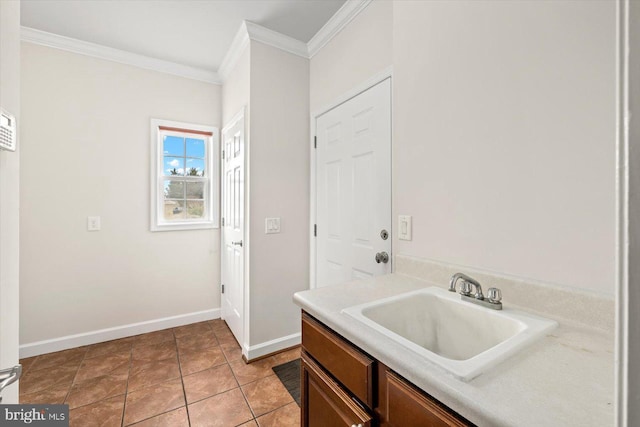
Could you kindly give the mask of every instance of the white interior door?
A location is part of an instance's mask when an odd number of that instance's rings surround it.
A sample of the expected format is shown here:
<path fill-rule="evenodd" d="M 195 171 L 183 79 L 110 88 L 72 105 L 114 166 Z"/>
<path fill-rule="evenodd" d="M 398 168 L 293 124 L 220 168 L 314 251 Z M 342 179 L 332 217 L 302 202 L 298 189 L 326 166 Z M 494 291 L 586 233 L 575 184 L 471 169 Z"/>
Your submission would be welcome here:
<path fill-rule="evenodd" d="M 387 79 L 322 115 L 316 118 L 317 147 L 316 152 L 316 217 L 317 227 L 316 250 L 316 286 L 320 287 L 356 279 L 391 273 L 391 108 L 390 79 Z"/>
<path fill-rule="evenodd" d="M 222 231 L 221 235 L 222 245 L 222 257 L 221 264 L 222 275 L 221 314 L 239 343 L 243 346 L 244 320 L 244 228 L 245 224 L 244 209 L 245 168 L 244 163 L 245 140 L 244 135 L 244 114 L 242 113 L 222 130 L 222 147 L 223 151 L 222 170 Z"/>

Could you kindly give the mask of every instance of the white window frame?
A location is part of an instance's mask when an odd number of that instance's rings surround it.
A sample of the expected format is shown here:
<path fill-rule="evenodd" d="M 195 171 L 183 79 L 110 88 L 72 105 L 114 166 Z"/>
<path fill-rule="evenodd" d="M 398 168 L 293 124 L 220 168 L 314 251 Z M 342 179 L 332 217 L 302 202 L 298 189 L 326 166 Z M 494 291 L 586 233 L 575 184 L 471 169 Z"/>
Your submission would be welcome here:
<path fill-rule="evenodd" d="M 219 183 L 220 179 L 219 172 L 219 133 L 217 127 L 158 119 L 151 119 L 150 131 L 150 231 L 160 231 L 194 230 L 219 228 Z M 183 129 L 204 132 L 209 132 L 213 135 L 205 139 L 205 176 L 208 180 L 205 185 L 205 212 L 204 219 L 199 219 L 179 221 L 167 221 L 163 220 L 164 204 L 164 183 L 165 177 L 163 169 L 163 146 L 162 135 L 176 133 L 172 131 L 161 130 L 160 127 Z"/>

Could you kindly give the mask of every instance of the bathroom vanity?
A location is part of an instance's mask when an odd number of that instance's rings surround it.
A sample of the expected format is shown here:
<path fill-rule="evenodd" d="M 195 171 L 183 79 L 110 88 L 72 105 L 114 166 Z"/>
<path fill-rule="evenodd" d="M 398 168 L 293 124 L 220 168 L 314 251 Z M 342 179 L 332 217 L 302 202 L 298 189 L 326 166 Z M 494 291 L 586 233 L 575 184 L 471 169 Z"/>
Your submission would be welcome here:
<path fill-rule="evenodd" d="M 302 312 L 302 378 L 301 401 L 302 427 L 311 427 L 343 426 L 350 427 L 394 426 L 401 427 L 455 427 L 472 426 L 472 424 L 427 394 L 421 391 L 380 362 L 374 359 L 305 312 Z"/>
<path fill-rule="evenodd" d="M 294 295 L 294 300 L 302 310 L 302 425 L 361 427 L 388 426 L 406 427 L 421 426 L 559 427 L 576 426 L 613 426 L 614 379 L 613 332 L 613 301 L 596 296 L 495 277 L 489 277 L 480 272 L 468 272 L 484 285 L 501 287 L 505 312 L 510 308 L 557 322 L 555 329 L 547 330 L 536 340 L 470 376 L 460 375 L 404 346 L 390 336 L 354 317 L 351 309 L 417 292 L 434 286 L 453 296 L 457 295 L 446 291 L 449 279 L 459 268 L 424 265 L 409 265 L 410 261 L 400 259 L 395 262 L 399 273 L 299 292 Z"/>

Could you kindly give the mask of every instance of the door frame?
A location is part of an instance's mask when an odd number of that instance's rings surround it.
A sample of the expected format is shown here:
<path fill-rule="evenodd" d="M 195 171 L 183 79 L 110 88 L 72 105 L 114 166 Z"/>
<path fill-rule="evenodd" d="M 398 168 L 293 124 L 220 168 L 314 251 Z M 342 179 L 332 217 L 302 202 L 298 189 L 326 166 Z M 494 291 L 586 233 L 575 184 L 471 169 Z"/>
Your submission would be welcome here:
<path fill-rule="evenodd" d="M 393 67 L 390 66 L 349 90 L 329 103 L 314 111 L 310 115 L 310 215 L 309 229 L 310 235 L 310 254 L 309 283 L 310 289 L 316 288 L 316 270 L 317 242 L 314 233 L 314 226 L 317 220 L 316 203 L 317 194 L 316 177 L 317 170 L 316 157 L 315 142 L 317 122 L 318 117 L 339 106 L 385 80 L 390 78 L 391 88 L 391 116 L 390 120 L 391 130 L 391 177 L 393 177 L 393 71 Z M 392 250 L 391 254 L 393 259 L 393 232 L 391 242 Z M 391 260 L 391 271 L 395 271 L 393 260 Z M 391 216 L 393 225 L 393 205 L 391 202 L 391 207 L 392 211 Z M 391 190 L 391 197 L 393 201 L 393 184 Z"/>
<path fill-rule="evenodd" d="M 234 126 L 239 120 L 243 120 L 244 144 L 244 200 L 241 202 L 244 203 L 243 246 L 243 258 L 244 262 L 243 269 L 243 296 L 242 335 L 240 345 L 243 355 L 246 359 L 248 350 L 248 341 L 250 324 L 249 319 L 249 298 L 250 294 L 249 289 L 249 264 L 250 252 L 248 249 L 250 246 L 250 236 L 248 224 L 250 223 L 249 198 L 249 143 L 248 122 L 246 113 L 248 108 L 244 105 L 224 126 L 220 132 L 220 151 L 219 155 L 220 163 L 220 194 L 222 194 L 222 190 L 224 166 L 224 160 L 222 154 L 224 148 L 223 137 L 225 131 Z M 224 231 L 222 225 L 220 227 L 220 284 L 223 283 L 223 271 L 222 254 L 224 249 Z M 220 285 L 220 300 L 221 318 L 222 316 L 222 288 Z M 220 202 L 220 218 L 222 218 L 222 196 Z"/>

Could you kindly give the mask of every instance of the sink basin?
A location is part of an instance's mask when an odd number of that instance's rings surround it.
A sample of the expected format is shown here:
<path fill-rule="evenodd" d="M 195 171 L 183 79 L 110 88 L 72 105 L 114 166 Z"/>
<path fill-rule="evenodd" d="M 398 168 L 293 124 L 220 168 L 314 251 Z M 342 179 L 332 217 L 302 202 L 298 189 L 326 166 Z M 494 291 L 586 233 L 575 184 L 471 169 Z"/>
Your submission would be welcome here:
<path fill-rule="evenodd" d="M 444 369 L 463 381 L 469 381 L 542 337 L 557 326 L 557 322 L 506 307 L 501 310 L 494 310 L 461 300 L 459 295 L 437 287 L 430 287 L 384 299 L 343 309 L 342 312 L 385 335 L 402 346 Z"/>

